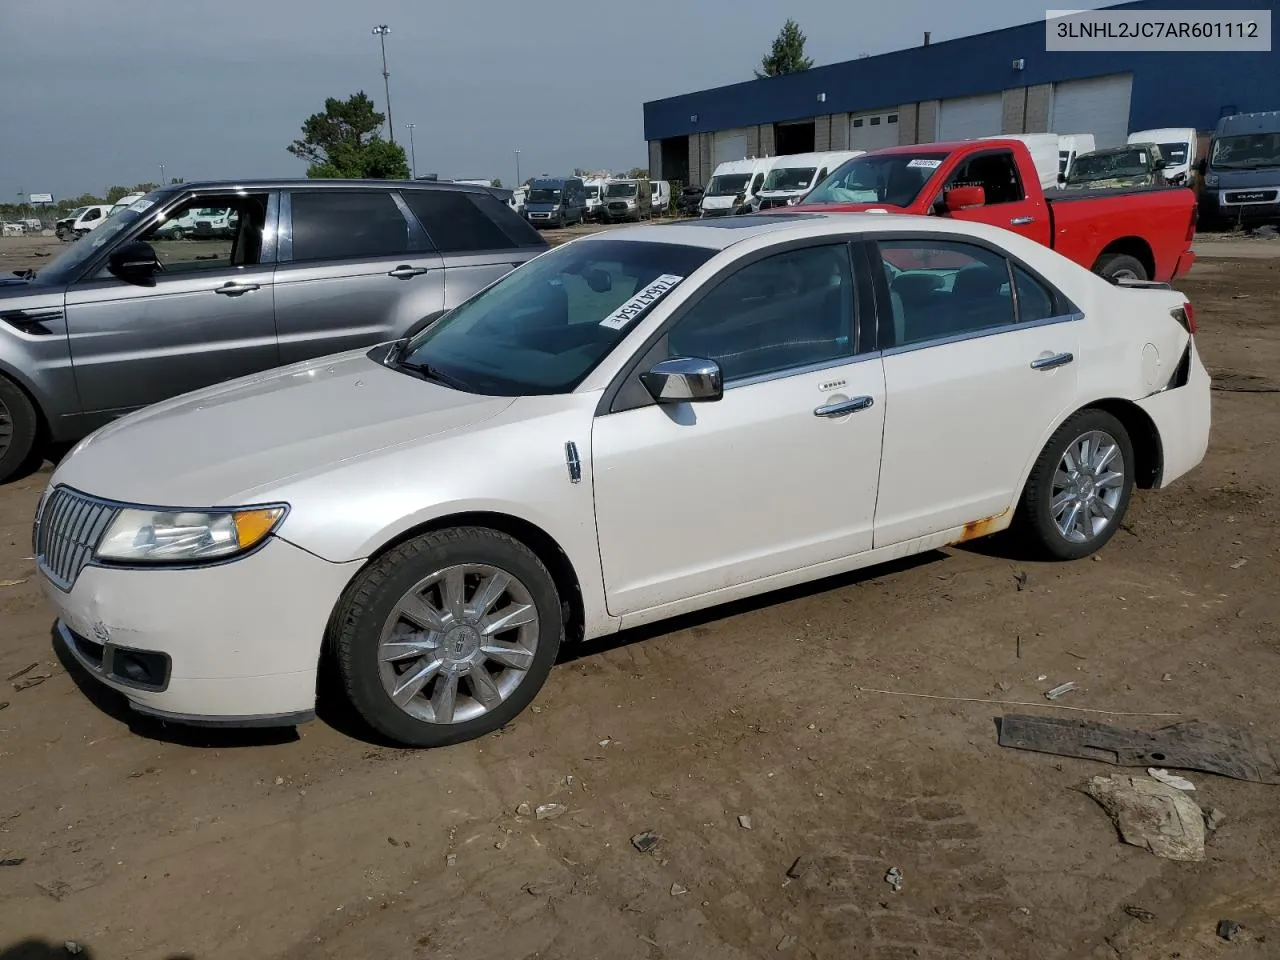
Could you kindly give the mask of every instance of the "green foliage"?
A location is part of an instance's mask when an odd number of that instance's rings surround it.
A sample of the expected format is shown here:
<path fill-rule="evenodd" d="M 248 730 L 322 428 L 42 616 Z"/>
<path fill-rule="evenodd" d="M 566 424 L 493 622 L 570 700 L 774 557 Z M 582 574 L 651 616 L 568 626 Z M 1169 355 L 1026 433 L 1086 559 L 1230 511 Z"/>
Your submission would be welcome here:
<path fill-rule="evenodd" d="M 649 176 L 649 171 L 647 167 L 632 167 L 627 173 L 625 177 L 627 179 L 647 179 Z"/>
<path fill-rule="evenodd" d="M 503 185 L 500 178 L 495 178 L 491 181 L 491 185 L 495 188 L 502 189 Z"/>
<path fill-rule="evenodd" d="M 770 53 L 762 58 L 760 70 L 755 71 L 756 79 L 770 77 L 809 70 L 813 65 L 813 60 L 805 56 L 804 51 L 807 38 L 795 21 L 789 17 L 773 42 Z"/>
<path fill-rule="evenodd" d="M 382 139 L 378 132 L 386 117 L 375 110 L 373 101 L 362 91 L 344 100 L 326 98 L 324 111 L 310 116 L 302 125 L 302 138 L 294 140 L 287 148 L 290 153 L 308 162 L 307 176 L 313 178 L 370 179 L 407 179 L 411 176 L 404 148 Z"/>

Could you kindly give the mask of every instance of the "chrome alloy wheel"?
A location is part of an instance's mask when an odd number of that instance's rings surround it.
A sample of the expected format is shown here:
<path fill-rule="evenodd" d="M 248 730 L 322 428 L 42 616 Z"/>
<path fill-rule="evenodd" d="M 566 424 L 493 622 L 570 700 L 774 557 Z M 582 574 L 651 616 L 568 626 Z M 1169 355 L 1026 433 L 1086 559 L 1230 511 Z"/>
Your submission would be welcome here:
<path fill-rule="evenodd" d="M 483 564 L 459 564 L 442 569 L 421 580 L 400 599 L 384 625 L 378 647 L 378 669 L 384 691 L 400 709 L 416 719 L 434 724 L 452 724 L 473 720 L 495 709 L 516 690 L 532 665 L 539 638 L 539 617 L 529 589 L 519 579 L 496 567 Z"/>
<path fill-rule="evenodd" d="M 1123 495 L 1126 466 L 1119 442 L 1107 432 L 1094 430 L 1082 435 L 1068 445 L 1053 476 L 1050 512 L 1058 531 L 1069 543 L 1083 544 L 1098 538 L 1109 526 L 1115 517 Z"/>

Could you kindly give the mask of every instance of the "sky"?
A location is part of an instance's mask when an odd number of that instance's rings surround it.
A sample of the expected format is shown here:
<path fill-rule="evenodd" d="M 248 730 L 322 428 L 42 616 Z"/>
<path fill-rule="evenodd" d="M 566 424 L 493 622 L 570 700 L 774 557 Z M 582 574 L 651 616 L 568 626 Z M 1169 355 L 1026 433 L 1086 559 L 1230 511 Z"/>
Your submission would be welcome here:
<path fill-rule="evenodd" d="M 834 0 L 650 0 L 642 4 L 512 0 L 220 0 L 212 5 L 186 0 L 0 0 L 0 199 L 14 201 L 19 193 L 48 192 L 62 198 L 160 179 L 160 163 L 167 177 L 198 179 L 304 176 L 305 164 L 285 151 L 307 116 L 322 109 L 324 100 L 364 90 L 384 110 L 382 67 L 374 25 L 385 24 L 395 139 L 408 147 L 408 123 L 413 121 L 417 174 L 514 180 L 517 148 L 522 176 L 569 173 L 574 168 L 621 170 L 648 164 L 642 125 L 643 102 L 749 79 L 788 14 L 808 35 L 807 53 L 820 65 L 918 45 L 926 28 L 935 42 L 1038 19 L 1045 10 L 1026 0 L 978 0 L 965 4 L 926 0 L 897 0 L 889 6 Z M 1072 8 L 1103 6 L 1086 0 Z"/>

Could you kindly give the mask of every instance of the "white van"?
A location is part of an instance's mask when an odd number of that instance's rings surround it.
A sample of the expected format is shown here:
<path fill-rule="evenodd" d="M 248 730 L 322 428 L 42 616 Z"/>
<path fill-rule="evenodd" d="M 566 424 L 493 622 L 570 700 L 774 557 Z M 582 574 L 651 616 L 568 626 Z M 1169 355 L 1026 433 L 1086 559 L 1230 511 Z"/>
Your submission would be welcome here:
<path fill-rule="evenodd" d="M 671 194 L 669 181 L 663 180 L 651 180 L 651 191 L 652 211 L 655 216 L 665 216 L 669 208 Z"/>
<path fill-rule="evenodd" d="M 985 140 L 1015 140 L 1024 144 L 1027 148 L 1038 175 L 1042 190 L 1049 190 L 1055 188 L 1059 182 L 1059 138 L 1057 134 L 1045 133 L 1035 134 L 1012 134 L 979 138 Z"/>
<path fill-rule="evenodd" d="M 605 189 L 609 181 L 604 178 L 592 178 L 583 180 L 586 194 L 586 219 L 590 221 L 603 219 L 603 209 Z"/>
<path fill-rule="evenodd" d="M 795 154 L 773 158 L 773 166 L 765 178 L 761 190 L 749 201 L 754 211 L 790 205 L 796 202 L 844 162 L 862 154 L 867 151 L 838 151 L 834 152 Z"/>
<path fill-rule="evenodd" d="M 767 175 L 778 158 L 753 158 L 723 162 L 717 166 L 706 188 L 700 207 L 700 216 L 704 218 L 746 213 L 751 211 L 750 201 L 760 190 Z"/>
<path fill-rule="evenodd" d="M 56 234 L 60 240 L 73 240 L 88 233 L 99 226 L 105 221 L 111 210 L 111 205 L 89 205 L 75 209 L 68 217 L 58 220 L 55 227 Z"/>
<path fill-rule="evenodd" d="M 1130 134 L 1127 140 L 1127 144 L 1156 143 L 1166 164 L 1162 172 L 1166 181 L 1172 184 L 1188 184 L 1197 159 L 1198 136 L 1195 128 L 1161 128 L 1140 131 Z"/>
<path fill-rule="evenodd" d="M 1094 135 L 1086 133 L 1078 134 L 1058 134 L 1058 175 L 1059 183 L 1064 182 L 1071 170 L 1076 158 L 1081 155 L 1093 152 L 1096 148 Z"/>
<path fill-rule="evenodd" d="M 133 193 L 125 196 L 118 200 L 111 208 L 108 217 L 116 215 L 129 207 L 132 203 L 145 197 L 145 193 Z"/>

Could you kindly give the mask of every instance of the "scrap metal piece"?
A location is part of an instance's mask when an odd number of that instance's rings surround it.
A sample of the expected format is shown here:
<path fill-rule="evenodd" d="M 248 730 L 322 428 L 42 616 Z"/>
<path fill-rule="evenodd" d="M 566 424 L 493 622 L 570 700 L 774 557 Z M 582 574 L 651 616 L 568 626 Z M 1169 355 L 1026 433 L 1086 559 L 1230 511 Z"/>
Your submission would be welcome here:
<path fill-rule="evenodd" d="M 1179 722 L 1151 731 L 1128 729 L 1092 721 L 1022 715 L 1007 715 L 1000 718 L 998 741 L 1001 746 L 1063 756 L 1095 760 L 1120 766 L 1155 767 L 1201 771 L 1257 783 L 1280 784 L 1280 751 L 1244 730 L 1208 724 L 1196 720 Z"/>
<path fill-rule="evenodd" d="M 1155 855 L 1175 861 L 1199 862 L 1205 859 L 1205 829 L 1203 815 L 1198 805 L 1183 793 L 1161 782 L 1147 778 L 1125 776 L 1107 777 L 1095 776 L 1085 784 L 1084 790 L 1104 808 L 1115 824 L 1124 842 L 1147 850 Z"/>
<path fill-rule="evenodd" d="M 1044 696 L 1050 701 L 1058 699 L 1064 695 L 1077 689 L 1078 687 L 1077 683 L 1073 681 L 1069 681 L 1053 688 L 1045 692 Z"/>

